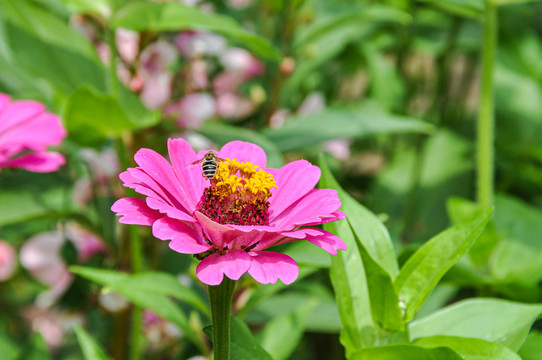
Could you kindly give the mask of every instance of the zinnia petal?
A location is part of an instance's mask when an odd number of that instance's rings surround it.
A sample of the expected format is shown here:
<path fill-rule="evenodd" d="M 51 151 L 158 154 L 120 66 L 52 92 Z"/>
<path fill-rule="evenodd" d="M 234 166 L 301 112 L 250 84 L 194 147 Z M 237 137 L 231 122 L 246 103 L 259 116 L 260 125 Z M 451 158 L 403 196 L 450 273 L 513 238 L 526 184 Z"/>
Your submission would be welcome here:
<path fill-rule="evenodd" d="M 258 165 L 260 168 L 265 169 L 267 164 L 267 160 L 266 155 L 263 149 L 257 145 L 248 142 L 240 141 L 233 141 L 227 143 L 222 147 L 218 153 L 218 157 L 223 158 L 237 159 L 240 162 L 250 162 L 255 165 Z"/>
<path fill-rule="evenodd" d="M 290 229 L 309 224 L 320 223 L 322 216 L 326 216 L 338 210 L 341 205 L 341 202 L 336 190 L 330 189 L 313 189 L 307 194 L 276 217 L 270 225 L 274 226 L 280 229 Z"/>
<path fill-rule="evenodd" d="M 291 205 L 312 190 L 318 182 L 321 174 L 320 169 L 305 160 L 298 160 L 285 165 L 279 169 L 268 169 L 273 175 L 277 184 L 277 189 L 273 189 L 273 195 L 270 199 L 270 221 L 272 221 Z"/>
<path fill-rule="evenodd" d="M 33 153 L 29 154 L 10 160 L 0 163 L 0 167 L 22 168 L 28 171 L 41 173 L 46 172 L 50 172 L 58 170 L 65 162 L 64 156 L 58 153 L 54 152 L 43 152 L 39 153 Z"/>
<path fill-rule="evenodd" d="M 164 240 L 170 240 L 169 247 L 177 252 L 189 254 L 196 254 L 204 252 L 210 249 L 212 246 L 208 245 L 203 238 L 201 231 L 198 231 L 194 228 L 180 221 L 166 217 L 165 216 L 153 223 L 152 231 L 153 235 L 159 239 Z"/>
<path fill-rule="evenodd" d="M 213 286 L 221 283 L 224 275 L 233 280 L 238 280 L 244 273 L 248 271 L 251 266 L 251 256 L 243 250 L 233 250 L 232 251 L 228 251 L 223 255 L 215 253 L 202 260 L 197 266 L 196 271 L 198 279 L 204 283 Z"/>
<path fill-rule="evenodd" d="M 248 273 L 257 281 L 263 284 L 275 284 L 278 278 L 286 285 L 290 284 L 298 278 L 299 270 L 297 263 L 290 257 L 284 254 L 266 251 L 256 252 L 254 251 L 249 253 L 252 260 Z"/>
<path fill-rule="evenodd" d="M 153 210 L 148 207 L 144 200 L 128 197 L 126 198 L 122 198 L 118 200 L 112 205 L 111 210 L 121 217 L 119 223 L 151 226 L 152 224 L 162 216 L 158 211 Z"/>

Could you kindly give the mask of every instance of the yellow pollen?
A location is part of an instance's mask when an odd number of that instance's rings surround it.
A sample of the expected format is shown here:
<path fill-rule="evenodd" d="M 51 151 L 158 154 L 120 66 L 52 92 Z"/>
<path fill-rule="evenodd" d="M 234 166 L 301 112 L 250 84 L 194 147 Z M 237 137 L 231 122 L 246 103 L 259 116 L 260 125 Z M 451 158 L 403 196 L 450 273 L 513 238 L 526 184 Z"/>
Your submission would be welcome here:
<path fill-rule="evenodd" d="M 266 172 L 250 162 L 240 162 L 235 159 L 225 159 L 224 161 L 220 161 L 218 165 L 219 169 L 216 176 L 213 180 L 217 189 L 225 196 L 229 193 L 247 194 L 251 194 L 254 196 L 249 196 L 253 201 L 257 199 L 264 200 L 268 199 L 271 195 L 270 189 L 277 186 L 272 174 Z"/>

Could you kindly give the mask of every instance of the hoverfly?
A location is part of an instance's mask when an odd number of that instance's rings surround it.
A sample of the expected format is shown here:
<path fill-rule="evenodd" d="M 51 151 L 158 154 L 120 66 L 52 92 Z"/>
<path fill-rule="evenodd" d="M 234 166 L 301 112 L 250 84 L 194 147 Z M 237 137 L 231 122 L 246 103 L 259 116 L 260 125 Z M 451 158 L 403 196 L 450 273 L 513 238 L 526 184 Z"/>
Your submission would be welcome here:
<path fill-rule="evenodd" d="M 201 163 L 202 174 L 205 178 L 209 180 L 213 179 L 218 172 L 220 177 L 220 171 L 218 166 L 219 162 L 228 160 L 220 158 L 212 151 L 208 151 L 203 158 L 193 162 L 188 166 L 193 166 Z"/>

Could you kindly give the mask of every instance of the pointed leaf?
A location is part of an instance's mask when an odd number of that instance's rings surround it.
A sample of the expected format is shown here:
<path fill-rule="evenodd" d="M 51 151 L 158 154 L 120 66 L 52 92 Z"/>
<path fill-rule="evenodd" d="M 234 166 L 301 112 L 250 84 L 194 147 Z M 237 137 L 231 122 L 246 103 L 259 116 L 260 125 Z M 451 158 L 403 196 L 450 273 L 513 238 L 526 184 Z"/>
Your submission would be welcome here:
<path fill-rule="evenodd" d="M 439 347 L 431 349 L 427 349 L 411 345 L 385 345 L 387 346 L 372 347 L 355 352 L 348 360 L 395 360 L 399 359 L 404 360 L 463 360 L 460 356 L 451 349 L 444 347 Z"/>
<path fill-rule="evenodd" d="M 74 329 L 78 341 L 83 353 L 85 360 L 109 360 L 111 359 L 94 339 L 80 326 L 76 326 Z"/>
<path fill-rule="evenodd" d="M 425 300 L 442 277 L 471 247 L 478 238 L 492 214 L 492 209 L 476 216 L 469 222 L 457 225 L 442 232 L 431 239 L 411 256 L 402 268 L 395 281 L 395 286 L 401 300 L 405 302 L 407 310 L 405 316 L 407 321 L 413 318 Z"/>
<path fill-rule="evenodd" d="M 433 337 L 422 338 L 415 341 L 415 345 L 427 348 L 442 347 L 450 348 L 460 355 L 465 360 L 493 360 L 497 359 L 502 360 L 522 360 L 519 356 L 507 347 L 499 344 L 479 339 L 461 337 L 445 336 L 435 336 Z"/>
<path fill-rule="evenodd" d="M 542 304 L 526 304 L 496 299 L 475 298 L 458 302 L 423 318 L 412 321 L 409 325 L 410 337 L 414 339 L 439 335 L 458 336 L 480 339 L 504 345 L 514 350 L 518 349 L 524 341 L 532 324 L 542 313 Z"/>
<path fill-rule="evenodd" d="M 283 151 L 291 151 L 322 143 L 327 140 L 339 138 L 360 138 L 380 134 L 409 133 L 427 133 L 432 131 L 433 126 L 417 119 L 392 115 L 372 106 L 365 105 L 359 106 L 329 108 L 319 113 L 307 115 L 291 117 L 285 125 L 278 129 L 267 129 L 262 133 L 270 139 Z"/>

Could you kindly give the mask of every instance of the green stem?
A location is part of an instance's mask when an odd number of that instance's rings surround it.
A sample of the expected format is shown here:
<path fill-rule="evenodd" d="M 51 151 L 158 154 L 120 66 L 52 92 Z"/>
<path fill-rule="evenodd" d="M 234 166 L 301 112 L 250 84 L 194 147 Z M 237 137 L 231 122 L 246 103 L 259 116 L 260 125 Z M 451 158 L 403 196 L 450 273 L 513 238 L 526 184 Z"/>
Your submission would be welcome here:
<path fill-rule="evenodd" d="M 483 51 L 482 60 L 481 94 L 477 128 L 477 200 L 479 205 L 484 208 L 488 208 L 493 205 L 494 187 L 494 133 L 495 129 L 494 120 L 494 95 L 493 90 L 494 70 L 494 66 L 497 43 L 497 32 L 498 28 L 497 11 L 496 6 L 489 1 L 486 1 L 486 13 L 484 25 Z"/>
<path fill-rule="evenodd" d="M 235 285 L 236 282 L 224 276 L 222 283 L 216 286 L 209 286 L 208 289 L 210 301 L 213 336 L 214 360 L 230 360 L 230 318 L 232 298 Z"/>

